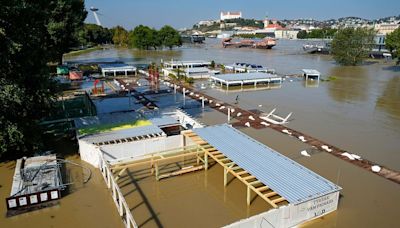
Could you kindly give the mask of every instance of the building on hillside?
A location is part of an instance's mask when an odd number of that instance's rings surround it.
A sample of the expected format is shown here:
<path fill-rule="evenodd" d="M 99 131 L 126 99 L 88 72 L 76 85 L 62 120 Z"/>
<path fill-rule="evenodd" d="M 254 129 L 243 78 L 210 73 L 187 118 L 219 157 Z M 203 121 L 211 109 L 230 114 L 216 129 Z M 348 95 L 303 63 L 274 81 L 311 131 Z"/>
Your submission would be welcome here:
<path fill-rule="evenodd" d="M 379 24 L 375 24 L 374 28 L 377 32 L 378 34 L 382 35 L 386 35 L 392 32 L 396 29 L 400 27 L 400 24 L 392 23 L 383 23 Z"/>
<path fill-rule="evenodd" d="M 238 11 L 226 11 L 228 12 L 221 11 L 220 14 L 220 20 L 224 21 L 222 20 L 235 19 L 242 18 L 242 12 Z"/>

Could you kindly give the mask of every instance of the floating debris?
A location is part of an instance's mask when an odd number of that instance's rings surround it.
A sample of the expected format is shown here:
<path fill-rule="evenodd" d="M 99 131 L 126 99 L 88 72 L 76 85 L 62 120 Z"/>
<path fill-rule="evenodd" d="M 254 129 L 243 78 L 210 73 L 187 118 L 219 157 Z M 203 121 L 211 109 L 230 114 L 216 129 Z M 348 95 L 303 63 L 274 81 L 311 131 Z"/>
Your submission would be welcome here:
<path fill-rule="evenodd" d="M 242 114 L 240 111 L 237 115 L 237 117 L 241 116 Z"/>
<path fill-rule="evenodd" d="M 377 165 L 373 165 L 372 167 L 371 165 L 371 170 L 376 173 L 380 172 L 381 171 L 381 167 Z"/>
<path fill-rule="evenodd" d="M 245 126 L 250 127 L 251 127 L 250 123 L 248 121 L 247 123 L 246 121 Z"/>
<path fill-rule="evenodd" d="M 269 126 L 271 125 L 265 122 L 264 122 L 259 123 L 265 126 Z"/>
<path fill-rule="evenodd" d="M 332 152 L 332 148 L 331 150 L 327 145 L 323 145 L 320 147 L 328 152 Z"/>
<path fill-rule="evenodd" d="M 292 133 L 286 129 L 282 130 L 282 132 L 288 134 L 288 135 L 292 135 Z"/>
<path fill-rule="evenodd" d="M 225 108 L 225 106 L 221 106 L 219 109 L 221 110 Z"/>
<path fill-rule="evenodd" d="M 305 150 L 301 151 L 300 154 L 304 156 L 308 157 L 312 156 Z"/>
<path fill-rule="evenodd" d="M 233 114 L 235 111 L 235 109 L 232 108 L 231 111 Z"/>
<path fill-rule="evenodd" d="M 216 106 L 220 107 L 221 105 L 218 103 L 216 103 Z"/>
<path fill-rule="evenodd" d="M 306 142 L 307 141 L 304 136 L 300 136 L 298 137 L 302 142 Z"/>
<path fill-rule="evenodd" d="M 262 104 L 259 104 L 258 107 L 262 107 Z"/>
<path fill-rule="evenodd" d="M 253 116 L 251 115 L 248 117 L 249 119 L 254 121 L 255 120 Z"/>

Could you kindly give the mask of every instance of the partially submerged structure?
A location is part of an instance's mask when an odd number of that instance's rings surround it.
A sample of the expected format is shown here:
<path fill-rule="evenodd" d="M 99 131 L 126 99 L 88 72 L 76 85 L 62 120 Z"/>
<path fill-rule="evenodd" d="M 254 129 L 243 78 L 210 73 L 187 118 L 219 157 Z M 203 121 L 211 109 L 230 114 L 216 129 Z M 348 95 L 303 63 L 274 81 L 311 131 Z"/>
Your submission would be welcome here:
<path fill-rule="evenodd" d="M 61 198 L 61 192 L 65 187 L 62 181 L 60 166 L 55 155 L 47 155 L 49 156 L 25 157 L 17 160 L 10 197 L 6 198 L 7 208 L 9 212 L 15 210 L 38 206 L 43 206 L 43 204 Z"/>
<path fill-rule="evenodd" d="M 314 80 L 318 80 L 319 82 L 320 78 L 320 74 L 321 76 L 320 72 L 314 69 L 302 69 L 303 75 L 303 77 L 307 80 L 311 79 Z"/>
<path fill-rule="evenodd" d="M 177 75 L 177 71 L 180 70 L 182 75 L 193 78 L 206 78 L 210 77 L 210 75 L 214 73 L 207 68 L 211 66 L 211 62 L 209 61 L 198 60 L 192 61 L 178 61 L 170 60 L 172 61 L 167 61 L 163 62 L 163 67 L 162 72 L 166 75 L 172 74 Z"/>
<path fill-rule="evenodd" d="M 216 85 L 220 84 L 222 88 L 222 86 L 226 86 L 227 89 L 229 89 L 229 86 L 240 86 L 243 88 L 244 85 L 254 85 L 255 88 L 258 84 L 280 83 L 282 83 L 282 77 L 275 75 L 266 73 L 256 72 L 253 73 L 229 74 L 215 75 L 210 77 Z"/>
<path fill-rule="evenodd" d="M 229 70 L 235 73 L 248 73 L 261 72 L 274 74 L 275 72 L 275 70 L 266 68 L 261 65 L 245 63 L 233 63 L 235 64 L 225 66 L 225 69 Z"/>
<path fill-rule="evenodd" d="M 126 64 L 122 63 L 111 63 L 107 64 L 99 64 L 99 69 L 100 69 L 103 76 L 111 75 L 116 76 L 122 74 L 126 76 L 129 74 L 136 74 L 136 72 L 137 68 L 131 65 Z"/>
<path fill-rule="evenodd" d="M 255 196 L 259 197 L 271 205 L 272 209 L 228 225 L 228 227 L 263 227 L 264 222 L 273 227 L 290 227 L 295 226 L 327 214 L 337 209 L 339 197 L 339 192 L 341 188 L 310 170 L 226 124 L 219 125 L 180 131 L 183 138 L 182 144 L 173 148 L 145 154 L 140 154 L 136 157 L 128 158 L 117 161 L 109 161 L 105 152 L 101 153 L 99 165 L 103 175 L 109 187 L 113 193 L 113 198 L 120 214 L 124 215 L 127 226 L 137 226 L 133 215 L 132 215 L 118 184 L 118 180 L 123 177 L 125 172 L 131 173 L 128 168 L 149 166 L 152 174 L 158 180 L 204 169 L 206 173 L 212 163 L 223 167 L 223 183 L 229 192 L 230 175 L 244 184 L 247 189 L 247 197 L 243 197 L 250 206 Z M 178 159 L 193 158 L 193 163 L 189 163 L 177 170 L 170 172 L 164 170 L 169 163 L 175 163 Z M 135 147 L 127 145 L 126 151 Z M 161 187 L 158 191 L 162 191 Z"/>

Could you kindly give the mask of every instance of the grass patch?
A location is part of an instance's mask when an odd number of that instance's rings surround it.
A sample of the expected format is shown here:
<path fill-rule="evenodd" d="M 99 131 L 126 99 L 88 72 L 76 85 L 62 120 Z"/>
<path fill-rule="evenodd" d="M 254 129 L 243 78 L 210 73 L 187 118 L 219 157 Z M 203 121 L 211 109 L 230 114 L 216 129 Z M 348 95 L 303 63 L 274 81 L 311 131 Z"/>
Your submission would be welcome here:
<path fill-rule="evenodd" d="M 323 78 L 321 78 L 321 81 L 325 82 L 334 81 L 338 79 L 337 77 L 333 76 L 329 76 L 329 77 L 325 79 Z"/>
<path fill-rule="evenodd" d="M 92 134 L 101 133 L 125 129 L 138 127 L 152 125 L 151 121 L 147 120 L 137 120 L 133 122 L 118 123 L 114 124 L 104 124 L 91 126 L 79 129 L 78 131 L 80 135 L 87 134 Z"/>

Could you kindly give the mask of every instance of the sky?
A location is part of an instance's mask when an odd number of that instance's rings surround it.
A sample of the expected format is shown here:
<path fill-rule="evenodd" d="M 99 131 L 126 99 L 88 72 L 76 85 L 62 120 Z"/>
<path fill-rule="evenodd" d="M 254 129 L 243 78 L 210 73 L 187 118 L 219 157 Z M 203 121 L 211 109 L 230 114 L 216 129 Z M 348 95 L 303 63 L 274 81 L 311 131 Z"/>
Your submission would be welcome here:
<path fill-rule="evenodd" d="M 369 19 L 373 19 L 400 14 L 400 0 L 294 0 L 277 0 L 273 1 L 265 0 L 85 0 L 85 4 L 89 13 L 86 20 L 87 23 L 95 23 L 93 13 L 89 10 L 91 6 L 98 8 L 100 13 L 99 18 L 104 27 L 112 27 L 117 25 L 121 25 L 127 29 L 131 29 L 140 24 L 146 25 L 155 28 L 159 28 L 167 24 L 177 28 L 190 28 L 196 23 L 201 20 L 219 19 L 220 11 L 241 11 L 244 18 L 264 19 L 267 14 L 269 18 L 284 19 L 313 18 L 313 19 L 320 20 L 350 16 L 355 16 Z"/>

